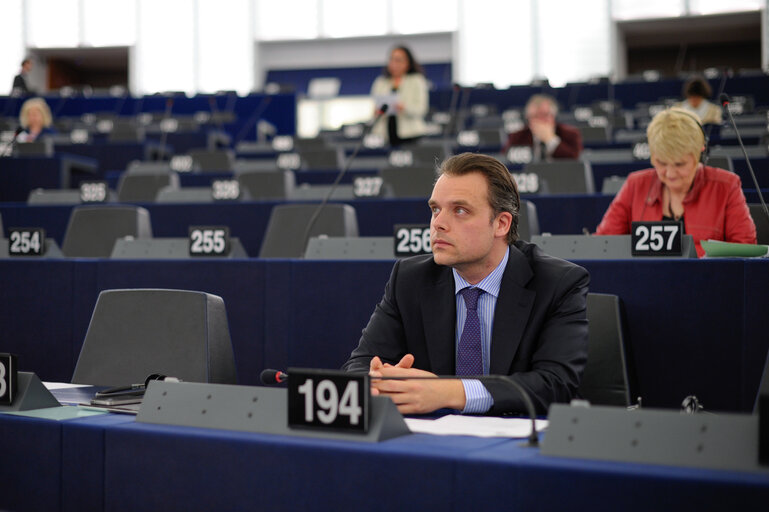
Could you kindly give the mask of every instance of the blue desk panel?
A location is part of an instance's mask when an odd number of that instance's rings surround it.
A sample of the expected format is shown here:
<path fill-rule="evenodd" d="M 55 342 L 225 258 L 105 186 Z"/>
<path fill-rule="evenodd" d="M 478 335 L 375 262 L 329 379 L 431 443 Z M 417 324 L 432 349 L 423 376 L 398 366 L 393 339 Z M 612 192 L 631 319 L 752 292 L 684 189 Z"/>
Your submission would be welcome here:
<path fill-rule="evenodd" d="M 96 260 L 0 261 L 0 281 L 6 291 L 0 300 L 0 332 L 4 333 L 0 350 L 19 353 L 19 368 L 36 372 L 45 380 L 68 381 L 71 377 L 99 291 L 107 289 L 143 287 L 176 288 L 211 292 L 225 299 L 239 382 L 256 385 L 261 369 L 295 366 L 337 368 L 347 359 L 381 296 L 392 266 L 392 261 L 221 260 L 217 261 L 118 261 Z M 628 336 L 628 359 L 637 376 L 638 393 L 646 406 L 678 408 L 684 397 L 695 393 L 708 410 L 751 411 L 769 345 L 769 316 L 764 314 L 769 304 L 765 290 L 769 275 L 769 261 L 722 260 L 662 260 L 580 261 L 591 273 L 591 291 L 618 294 L 625 304 Z"/>
<path fill-rule="evenodd" d="M 0 506 L 17 511 L 116 511 L 159 510 L 189 512 L 219 510 L 414 510 L 562 510 L 564 505 L 579 510 L 761 510 L 769 500 L 769 476 L 765 473 L 745 473 L 548 457 L 535 448 L 522 447 L 520 440 L 413 434 L 378 443 L 336 441 L 197 428 L 140 424 L 125 416 L 99 416 L 61 423 L 0 415 L 0 445 L 18 458 L 4 486 Z M 0 468 L 8 467 L 5 456 Z"/>
<path fill-rule="evenodd" d="M 26 202 L 30 191 L 39 188 L 45 188 L 56 189 L 74 187 L 84 178 L 91 178 L 96 177 L 97 162 L 93 159 L 74 155 L 61 154 L 51 157 L 35 157 L 29 156 L 0 158 L 0 203 L 7 202 Z"/>

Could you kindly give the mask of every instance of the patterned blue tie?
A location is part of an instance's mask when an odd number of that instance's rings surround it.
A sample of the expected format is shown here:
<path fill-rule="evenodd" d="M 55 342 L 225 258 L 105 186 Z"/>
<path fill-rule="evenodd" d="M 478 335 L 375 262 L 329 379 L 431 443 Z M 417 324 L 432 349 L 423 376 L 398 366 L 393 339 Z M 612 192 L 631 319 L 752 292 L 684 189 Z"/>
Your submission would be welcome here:
<path fill-rule="evenodd" d="M 483 369 L 481 331 L 480 322 L 477 311 L 477 306 L 479 295 L 484 291 L 478 288 L 466 288 L 460 291 L 464 299 L 467 310 L 463 331 L 460 338 L 457 354 L 456 371 L 456 375 L 479 375 L 483 374 Z"/>

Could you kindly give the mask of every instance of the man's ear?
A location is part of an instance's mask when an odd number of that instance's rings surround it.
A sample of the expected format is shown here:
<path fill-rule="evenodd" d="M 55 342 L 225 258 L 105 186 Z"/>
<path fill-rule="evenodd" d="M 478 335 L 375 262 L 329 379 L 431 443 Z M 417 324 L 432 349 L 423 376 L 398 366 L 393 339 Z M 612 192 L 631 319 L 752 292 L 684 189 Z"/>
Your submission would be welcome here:
<path fill-rule="evenodd" d="M 501 212 L 496 216 L 495 221 L 495 237 L 506 237 L 511 227 L 512 223 L 512 214 L 508 212 Z"/>

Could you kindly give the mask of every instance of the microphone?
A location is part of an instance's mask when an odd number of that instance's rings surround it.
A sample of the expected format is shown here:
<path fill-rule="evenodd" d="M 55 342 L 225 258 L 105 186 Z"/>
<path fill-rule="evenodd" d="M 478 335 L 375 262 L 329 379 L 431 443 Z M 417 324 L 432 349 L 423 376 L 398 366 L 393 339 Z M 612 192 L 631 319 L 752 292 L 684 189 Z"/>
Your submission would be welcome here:
<path fill-rule="evenodd" d="M 161 157 L 160 161 L 165 161 L 166 157 L 166 146 L 168 135 L 168 131 L 161 129 L 160 149 Z M 169 96 L 166 100 L 166 108 L 164 114 L 163 121 L 170 119 L 172 115 L 172 111 L 174 103 L 174 96 Z"/>
<path fill-rule="evenodd" d="M 755 185 L 763 211 L 769 220 L 769 212 L 755 174 L 746 150 L 733 117 L 729 108 L 730 98 L 726 93 L 720 93 L 719 100 L 726 111 L 732 126 L 737 136 L 738 141 L 746 160 L 747 165 L 753 181 Z"/>
<path fill-rule="evenodd" d="M 349 170 L 353 161 L 362 147 L 366 137 L 370 132 L 375 124 L 388 112 L 388 104 L 383 104 L 379 108 L 375 117 L 365 128 L 361 138 L 350 157 L 348 158 L 340 172 L 322 201 L 313 213 L 307 225 L 303 237 L 304 245 L 305 249 L 309 240 L 309 235 L 311 230 L 318 218 L 322 209 L 327 203 L 333 194 L 345 173 Z"/>
<path fill-rule="evenodd" d="M 263 384 L 270 385 L 284 382 L 288 380 L 288 374 L 284 372 L 278 370 L 272 369 L 264 369 L 260 375 L 260 379 Z"/>
<path fill-rule="evenodd" d="M 494 375 L 479 375 L 467 376 L 445 375 L 410 377 L 372 377 L 372 379 L 385 380 L 434 380 L 453 379 L 451 380 L 464 379 L 485 381 L 499 381 L 511 386 L 517 391 L 524 401 L 531 423 L 531 430 L 525 446 L 534 447 L 538 447 L 538 438 L 536 428 L 536 414 L 534 406 L 529 394 L 524 387 L 510 377 L 505 375 Z M 278 370 L 270 369 L 266 369 L 261 372 L 260 377 L 262 383 L 269 385 L 285 382 L 290 376 L 286 373 Z"/>
<path fill-rule="evenodd" d="M 0 157 L 3 156 L 12 156 L 12 152 L 13 148 L 17 141 L 18 137 L 24 129 L 22 126 L 17 127 L 11 140 L 6 145 L 0 153 Z"/>

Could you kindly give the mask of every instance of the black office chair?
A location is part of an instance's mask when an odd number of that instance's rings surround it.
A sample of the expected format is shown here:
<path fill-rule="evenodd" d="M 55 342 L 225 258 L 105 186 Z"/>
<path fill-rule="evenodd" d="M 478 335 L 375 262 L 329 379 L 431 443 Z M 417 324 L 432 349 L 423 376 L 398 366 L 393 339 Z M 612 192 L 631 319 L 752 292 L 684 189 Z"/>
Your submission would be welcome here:
<path fill-rule="evenodd" d="M 277 170 L 272 172 L 256 171 L 244 172 L 238 173 L 237 178 L 242 190 L 248 191 L 249 197 L 254 200 L 276 200 L 290 198 L 296 185 L 295 175 L 293 171 L 289 170 Z"/>
<path fill-rule="evenodd" d="M 136 238 L 152 238 L 152 231 L 149 213 L 146 209 L 135 206 L 79 206 L 73 208 L 63 240 L 62 251 L 67 257 L 109 257 L 118 238 L 129 236 Z"/>
<path fill-rule="evenodd" d="M 437 176 L 436 171 L 434 166 L 412 166 L 410 167 L 387 167 L 380 170 L 379 174 L 383 181 L 383 193 L 386 197 L 397 198 L 425 198 L 430 197 Z"/>
<path fill-rule="evenodd" d="M 154 289 L 103 290 L 98 297 L 72 379 L 72 383 L 105 386 L 117 386 L 141 383 L 151 374 L 160 374 L 179 378 L 184 381 L 235 384 L 237 380 L 225 306 L 221 297 L 197 291 Z"/>
<path fill-rule="evenodd" d="M 585 368 L 579 390 L 580 396 L 595 405 L 608 405 L 627 406 L 631 405 L 631 388 L 626 353 L 626 348 L 621 301 L 616 295 L 589 293 L 587 297 L 587 315 L 589 323 L 589 343 L 587 364 Z"/>
<path fill-rule="evenodd" d="M 750 214 L 755 224 L 757 233 L 757 243 L 764 245 L 769 244 L 769 219 L 766 215 L 761 204 L 748 204 L 749 208 Z"/>
<path fill-rule="evenodd" d="M 343 204 L 327 204 L 323 207 L 306 240 L 304 235 L 311 217 L 317 208 L 316 204 L 286 204 L 275 206 L 272 210 L 260 251 L 259 258 L 303 258 L 309 238 L 320 235 L 350 237 L 358 236 L 358 226 L 356 212 L 352 206 Z"/>
<path fill-rule="evenodd" d="M 175 171 L 166 171 L 148 172 L 135 173 L 124 172 L 120 177 L 117 189 L 117 197 L 119 202 L 127 203 L 134 202 L 153 202 L 161 189 L 168 187 L 180 188 L 180 181 L 178 175 Z"/>

